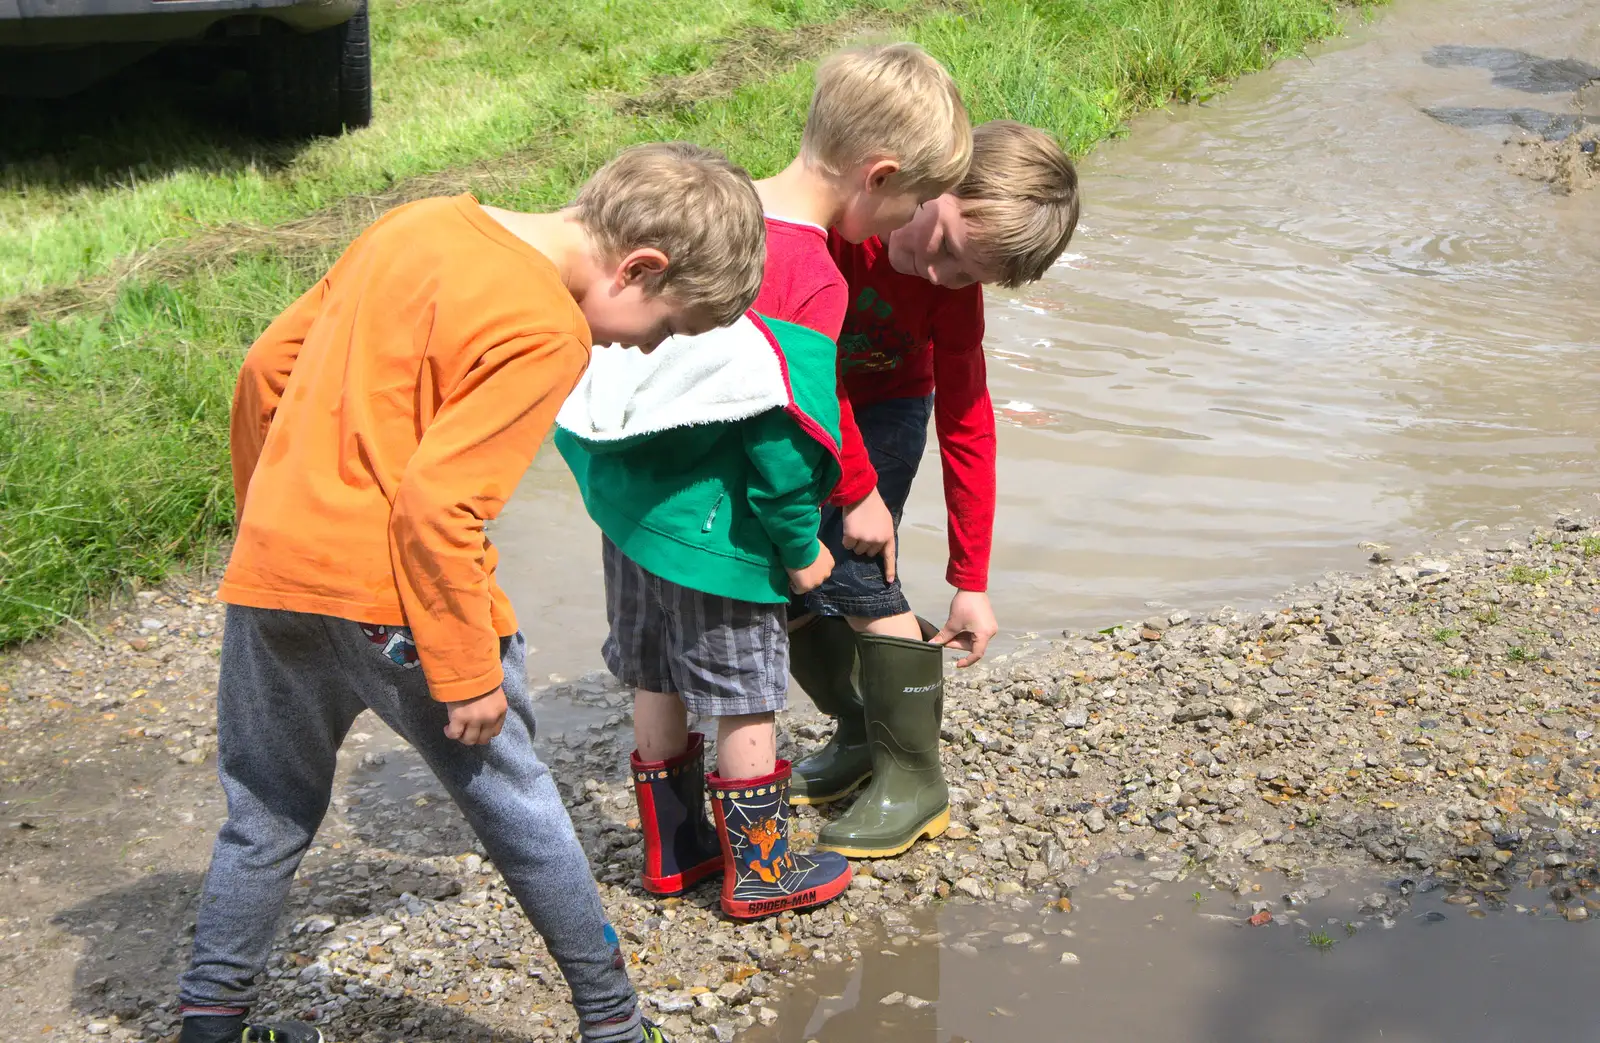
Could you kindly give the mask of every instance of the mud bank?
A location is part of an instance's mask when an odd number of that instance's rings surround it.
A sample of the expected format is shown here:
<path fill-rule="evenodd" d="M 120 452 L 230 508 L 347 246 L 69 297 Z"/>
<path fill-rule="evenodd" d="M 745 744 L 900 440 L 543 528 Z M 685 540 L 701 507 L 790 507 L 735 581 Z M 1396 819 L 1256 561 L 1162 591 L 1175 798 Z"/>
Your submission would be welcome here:
<path fill-rule="evenodd" d="M 858 864 L 859 878 L 840 901 L 814 914 L 735 926 L 716 914 L 714 886 L 680 900 L 652 900 L 634 884 L 641 859 L 625 772 L 625 695 L 594 677 L 544 694 L 593 711 L 566 732 L 539 738 L 556 771 L 649 1010 L 683 1040 L 731 1039 L 744 1028 L 775 1022 L 782 991 L 821 966 L 849 962 L 924 906 L 978 902 L 1070 921 L 1073 894 L 1107 859 L 1137 859 L 1152 880 L 1214 886 L 1253 897 L 1263 878 L 1342 868 L 1386 874 L 1395 885 L 1364 905 L 1371 921 L 1396 917 L 1416 893 L 1448 889 L 1450 903 L 1485 909 L 1537 888 L 1548 914 L 1579 922 L 1595 916 L 1600 687 L 1600 536 L 1589 520 L 1566 519 L 1510 540 L 1486 532 L 1466 549 L 1374 564 L 1365 575 L 1329 576 L 1259 612 L 1168 613 L 1101 633 L 1075 634 L 949 679 L 944 757 L 956 801 L 950 833 L 896 861 Z M 159 1039 L 175 1029 L 172 984 L 187 954 L 193 902 L 222 806 L 215 782 L 211 697 L 221 609 L 198 583 L 150 591 L 107 625 L 105 643 L 63 640 L 9 654 L 0 669 L 5 954 L 0 960 L 0 1017 L 20 1030 L 62 1039 Z M 389 748 L 364 717 L 352 739 L 325 829 L 306 861 L 269 972 L 270 1010 L 316 1020 L 333 1039 L 567 1038 L 574 1029 L 554 967 L 457 814 L 409 750 Z M 805 746 L 828 731 L 800 697 L 784 723 Z M 802 809 L 798 832 L 815 832 L 816 815 Z"/>
<path fill-rule="evenodd" d="M 1600 184 L 1600 124 L 1583 128 L 1559 140 L 1549 141 L 1541 137 L 1518 138 L 1508 141 L 1500 157 L 1509 169 L 1520 176 L 1547 183 L 1558 193 L 1569 194 L 1583 192 Z"/>

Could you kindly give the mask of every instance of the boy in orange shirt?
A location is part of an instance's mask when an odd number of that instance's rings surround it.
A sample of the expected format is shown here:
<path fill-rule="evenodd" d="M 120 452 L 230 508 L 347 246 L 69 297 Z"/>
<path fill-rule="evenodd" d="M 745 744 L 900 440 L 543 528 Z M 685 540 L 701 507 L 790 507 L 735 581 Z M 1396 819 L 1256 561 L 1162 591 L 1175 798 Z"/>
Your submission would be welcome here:
<path fill-rule="evenodd" d="M 282 1043 L 317 1043 L 322 1034 L 304 1023 L 245 1024 L 289 888 L 330 800 L 338 747 L 356 716 L 370 708 L 419 751 L 464 813 L 566 976 L 586 1042 L 655 1043 L 661 1033 L 643 1019 L 585 857 L 549 772 L 532 750 L 533 715 L 525 684 L 524 645 L 508 600 L 495 581 L 496 553 L 483 534 L 525 471 L 598 340 L 651 350 L 670 334 L 706 332 L 741 316 L 759 288 L 764 252 L 761 206 L 747 175 L 717 154 L 690 144 L 631 148 L 594 175 L 568 210 L 526 215 L 482 207 L 469 196 L 421 201 L 390 211 L 357 239 L 326 276 L 266 329 L 245 360 L 233 405 L 232 454 L 240 533 L 219 595 L 228 604 L 218 696 L 218 766 L 229 807 L 200 899 L 192 961 L 181 982 L 182 1043 L 269 1039 Z"/>

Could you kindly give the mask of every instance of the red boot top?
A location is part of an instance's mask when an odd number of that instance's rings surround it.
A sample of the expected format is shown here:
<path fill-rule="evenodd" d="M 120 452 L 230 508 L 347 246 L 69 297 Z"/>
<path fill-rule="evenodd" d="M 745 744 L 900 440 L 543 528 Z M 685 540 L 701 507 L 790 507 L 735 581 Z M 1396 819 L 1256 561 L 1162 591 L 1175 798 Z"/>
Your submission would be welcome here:
<path fill-rule="evenodd" d="M 705 812 L 704 735 L 692 732 L 685 752 L 669 760 L 649 762 L 641 760 L 636 750 L 631 756 L 631 764 L 645 850 L 645 863 L 642 875 L 643 888 L 656 895 L 677 895 L 723 870 L 723 852 Z"/>

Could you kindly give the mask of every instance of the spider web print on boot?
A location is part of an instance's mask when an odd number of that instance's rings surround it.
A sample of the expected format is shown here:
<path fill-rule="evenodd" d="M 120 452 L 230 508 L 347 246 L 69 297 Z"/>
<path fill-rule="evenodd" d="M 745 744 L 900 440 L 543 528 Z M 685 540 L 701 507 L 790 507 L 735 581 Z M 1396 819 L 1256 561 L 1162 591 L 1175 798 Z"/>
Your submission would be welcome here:
<path fill-rule="evenodd" d="M 737 780 L 706 776 L 726 866 L 721 901 L 722 908 L 729 917 L 749 920 L 785 911 L 819 906 L 838 896 L 848 886 L 853 870 L 841 855 L 829 853 L 800 854 L 789 846 L 789 820 L 788 789 L 791 772 L 790 762 L 779 759 L 775 773 L 759 778 Z"/>

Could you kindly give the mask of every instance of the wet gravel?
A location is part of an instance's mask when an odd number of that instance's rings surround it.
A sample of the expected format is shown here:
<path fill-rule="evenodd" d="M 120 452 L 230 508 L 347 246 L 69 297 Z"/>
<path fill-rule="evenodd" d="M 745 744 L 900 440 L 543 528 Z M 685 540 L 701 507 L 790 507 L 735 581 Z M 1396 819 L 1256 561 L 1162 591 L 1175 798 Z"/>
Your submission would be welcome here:
<path fill-rule="evenodd" d="M 944 755 L 954 803 L 950 833 L 896 860 L 862 864 L 846 896 L 816 913 L 737 926 L 718 915 L 714 886 L 675 901 L 650 898 L 635 885 L 641 855 L 626 765 L 627 696 L 598 676 L 548 687 L 541 698 L 585 710 L 564 733 L 541 735 L 650 1012 L 679 1040 L 724 1040 L 777 1018 L 777 995 L 819 964 L 844 963 L 933 903 L 992 903 L 1000 918 L 1071 917 L 1073 891 L 1113 863 L 1129 891 L 1185 880 L 1234 892 L 1232 911 L 1264 922 L 1317 899 L 1319 872 L 1348 868 L 1387 881 L 1361 903 L 1352 928 L 1402 917 L 1415 895 L 1440 890 L 1469 913 L 1499 907 L 1529 884 L 1543 897 L 1536 912 L 1577 922 L 1597 917 L 1600 774 L 1600 533 L 1588 519 L 1565 518 L 1529 534 L 1477 533 L 1453 550 L 1391 561 L 1380 547 L 1365 575 L 1328 576 L 1259 611 L 1161 612 L 1102 633 L 1071 633 L 948 679 Z M 0 1021 L 49 1038 L 156 1039 L 176 1029 L 171 990 L 187 953 L 194 896 L 223 807 L 215 781 L 211 695 L 222 610 L 196 579 L 141 593 L 95 631 L 12 651 L 0 663 L 0 875 L 10 899 L 0 911 Z M 337 1040 L 420 1038 L 570 1039 L 575 1027 L 555 967 L 451 805 L 413 754 L 363 717 L 352 737 L 325 829 L 303 867 L 269 972 L 267 1013 L 312 1018 Z M 829 726 L 808 707 L 785 716 L 787 753 L 825 737 Z M 815 835 L 817 814 L 802 808 L 796 819 L 801 844 Z M 1003 943 L 1035 943 L 1021 930 Z"/>

